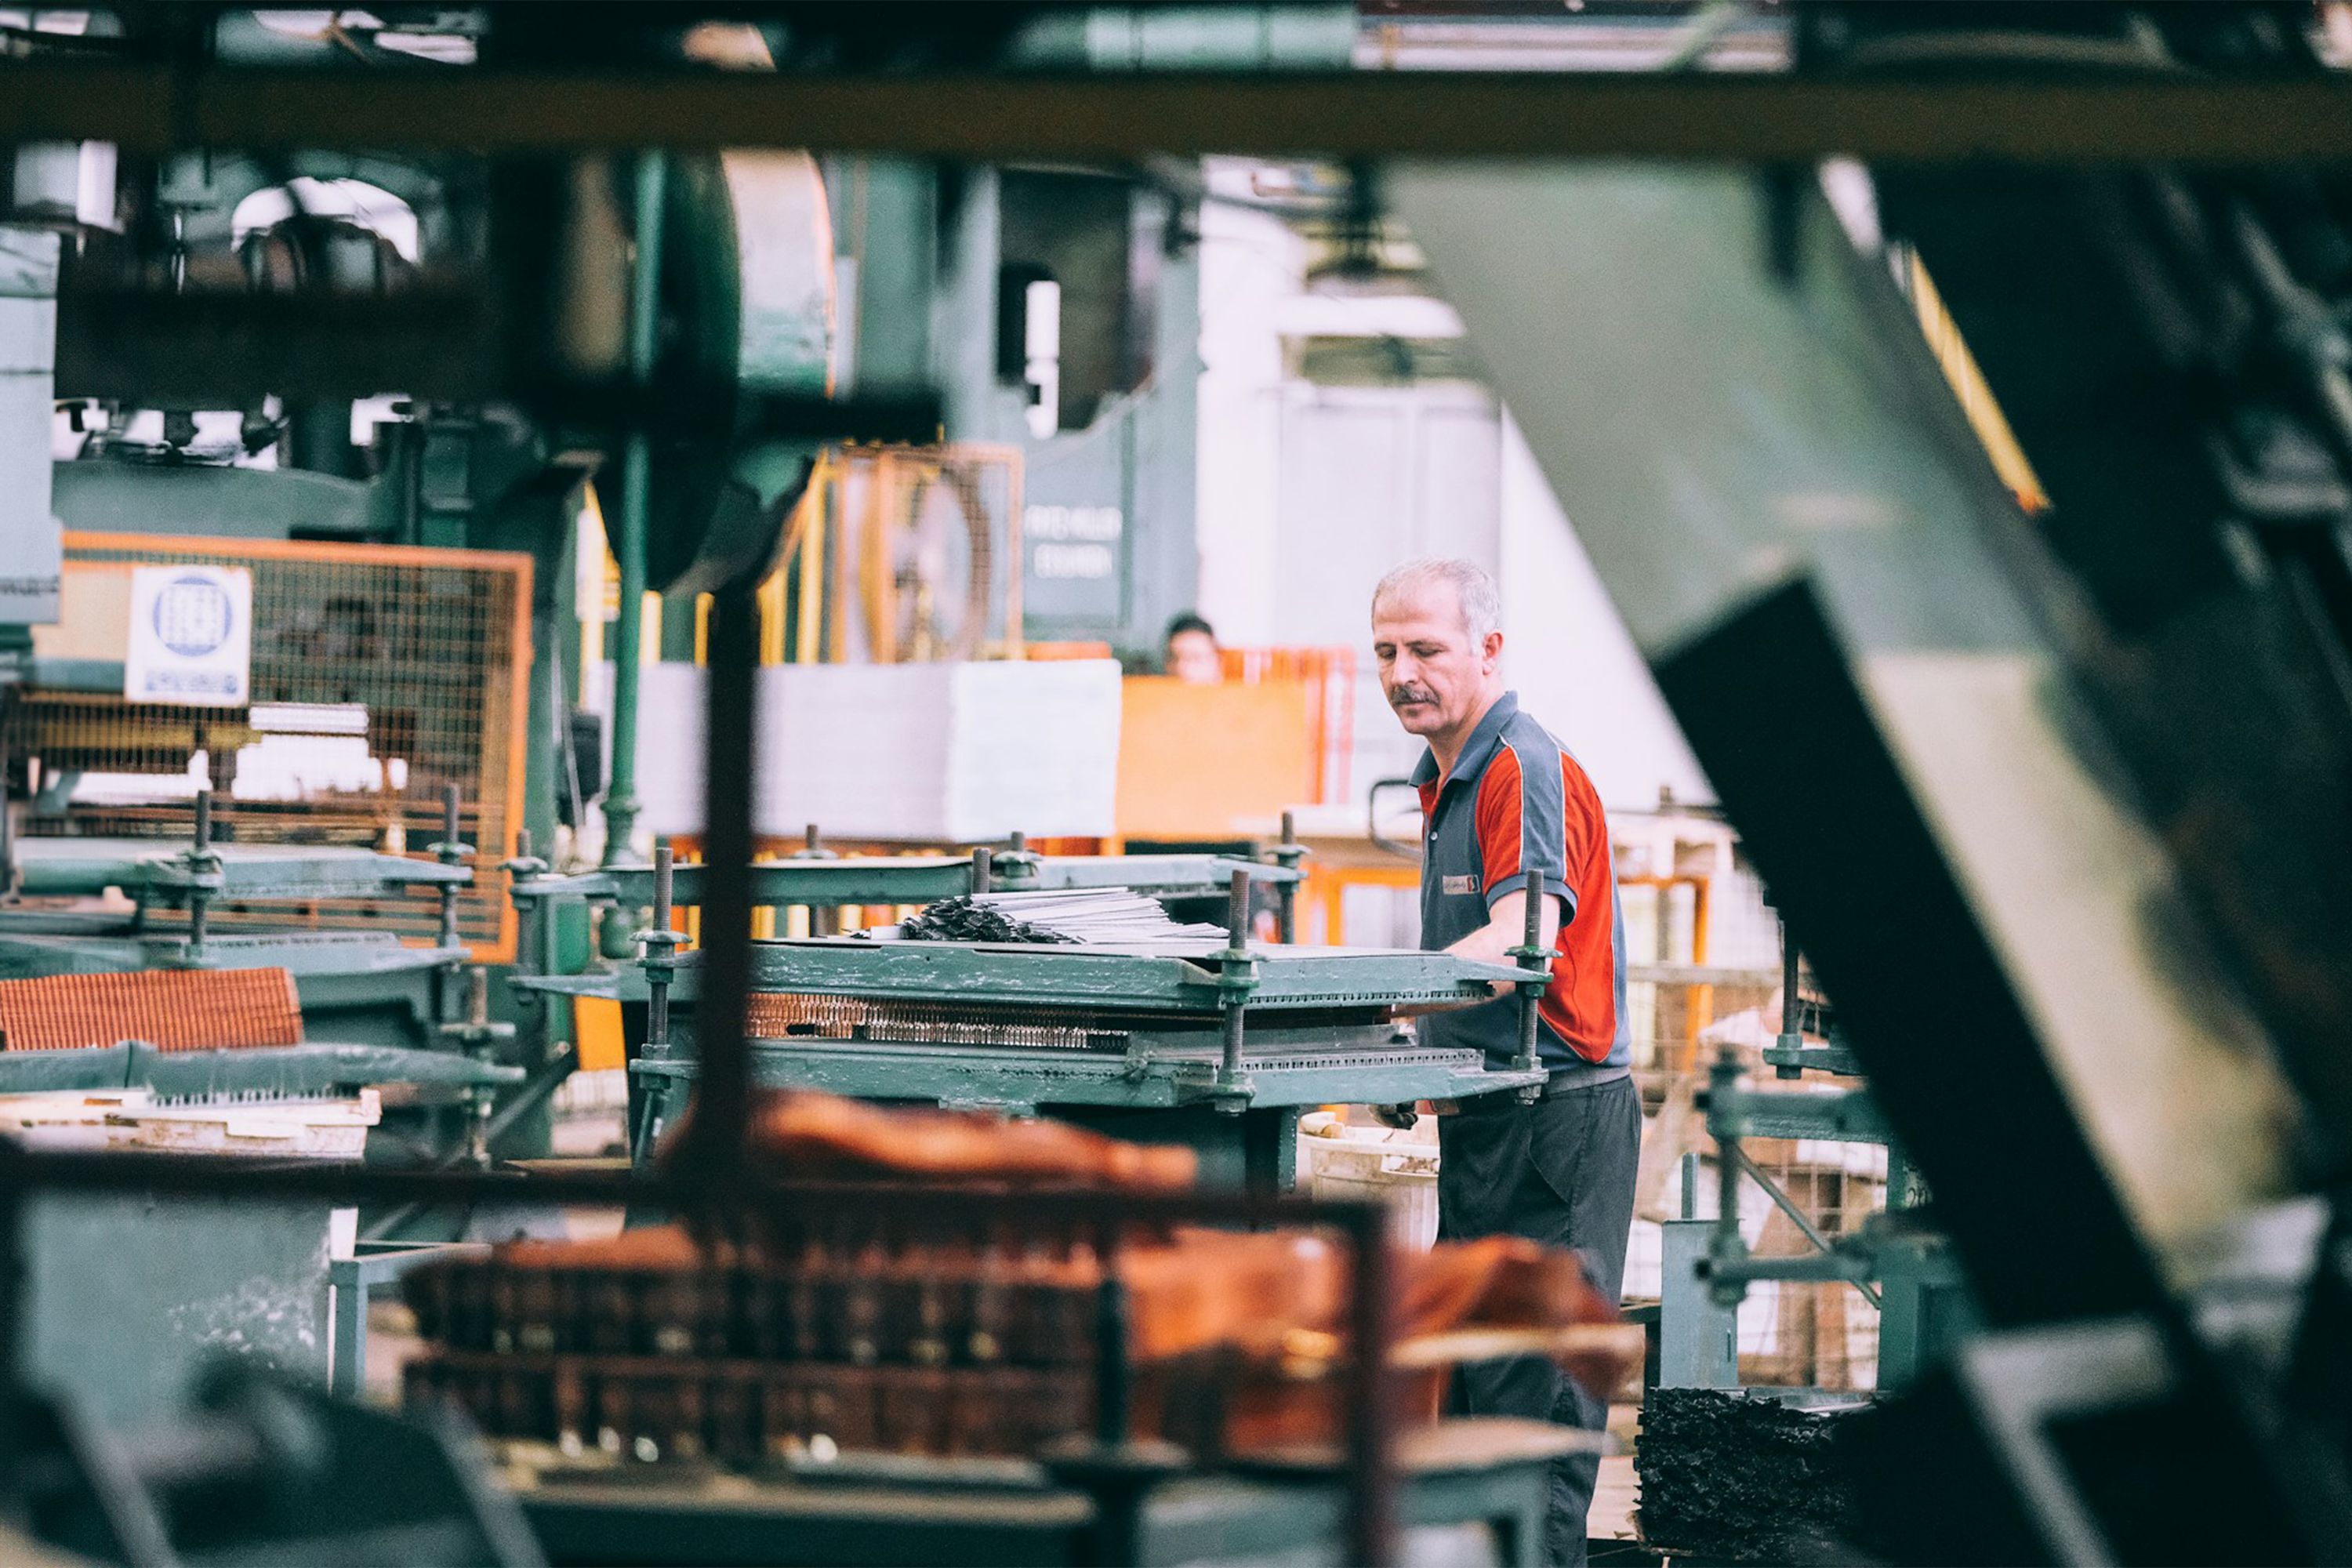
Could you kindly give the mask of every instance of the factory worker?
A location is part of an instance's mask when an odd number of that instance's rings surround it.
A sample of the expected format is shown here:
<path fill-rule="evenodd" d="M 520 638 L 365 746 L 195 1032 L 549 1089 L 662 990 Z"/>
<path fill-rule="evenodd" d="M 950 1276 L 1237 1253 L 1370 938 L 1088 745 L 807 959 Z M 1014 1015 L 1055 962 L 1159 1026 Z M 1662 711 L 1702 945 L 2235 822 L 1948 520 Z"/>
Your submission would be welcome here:
<path fill-rule="evenodd" d="M 1525 939 L 1525 899 L 1538 896 L 1553 980 L 1539 1004 L 1538 1051 L 1549 1077 L 1533 1104 L 1507 1090 L 1465 1100 L 1440 1122 L 1439 1237 L 1461 1240 L 1504 1233 L 1579 1250 L 1594 1284 L 1612 1303 L 1621 1299 L 1643 1116 L 1631 1070 L 1622 936 L 1608 827 L 1594 787 L 1578 763 L 1502 683 L 1498 589 L 1486 571 L 1465 560 L 1419 559 L 1397 567 L 1378 584 L 1371 605 L 1373 645 L 1384 694 L 1405 729 L 1429 743 L 1414 774 L 1427 823 L 1421 882 L 1422 945 L 1502 964 Z M 1454 1382 L 1457 1413 L 1554 1420 L 1599 1432 L 1605 1426 L 1606 1404 L 1584 1394 L 1547 1359 L 1531 1357 L 1465 1365 Z M 1508 1068 L 1519 1047 L 1519 1002 L 1510 997 L 1421 1019 L 1421 1040 L 1431 1047 L 1481 1049 L 1489 1068 Z M 1577 1455 L 1554 1463 L 1549 1559 L 1557 1564 L 1584 1563 L 1586 1515 L 1598 1475 L 1598 1456 Z"/>
<path fill-rule="evenodd" d="M 1164 636 L 1162 668 L 1167 675 L 1192 684 L 1214 684 L 1223 679 L 1219 645 L 1211 624 L 1196 613 L 1186 612 L 1172 618 Z"/>

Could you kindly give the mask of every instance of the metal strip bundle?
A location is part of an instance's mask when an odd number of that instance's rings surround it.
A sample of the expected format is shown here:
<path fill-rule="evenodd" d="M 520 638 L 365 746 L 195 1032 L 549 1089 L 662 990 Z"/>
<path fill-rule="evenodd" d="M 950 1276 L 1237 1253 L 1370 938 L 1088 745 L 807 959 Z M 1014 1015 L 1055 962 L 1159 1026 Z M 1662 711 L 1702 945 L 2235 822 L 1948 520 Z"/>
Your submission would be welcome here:
<path fill-rule="evenodd" d="M 1094 1406 L 1095 1314 L 1101 1272 L 1091 1249 L 1026 1241 L 1017 1247 L 926 1240 L 887 1248 L 877 1237 L 796 1228 L 779 1252 L 724 1261 L 677 1232 L 632 1232 L 605 1246 L 506 1248 L 489 1260 L 459 1262 L 411 1274 L 404 1289 L 432 1350 L 405 1369 L 407 1398 L 452 1397 L 493 1436 L 543 1441 L 573 1457 L 595 1450 L 641 1460 L 706 1456 L 739 1465 L 859 1450 L 942 1456 L 1016 1455 L 1086 1426 Z"/>
<path fill-rule="evenodd" d="M 152 971 L 101 974 L 69 974 L 0 983 L 0 1041 L 8 1051 L 110 1047 L 122 1040 L 141 1040 L 166 1051 L 298 1045 L 301 1040 L 301 1016 L 291 974 L 282 967 L 242 970 Z"/>
<path fill-rule="evenodd" d="M 1002 1010 L 962 1008 L 945 1004 L 878 1003 L 857 997 L 756 992 L 748 999 L 747 1029 L 752 1037 L 766 1040 L 886 1040 L 889 1043 L 1069 1050 L 1124 1050 L 1130 1037 L 1129 1026 L 1082 1013 L 1042 1014 L 1038 1009 Z"/>

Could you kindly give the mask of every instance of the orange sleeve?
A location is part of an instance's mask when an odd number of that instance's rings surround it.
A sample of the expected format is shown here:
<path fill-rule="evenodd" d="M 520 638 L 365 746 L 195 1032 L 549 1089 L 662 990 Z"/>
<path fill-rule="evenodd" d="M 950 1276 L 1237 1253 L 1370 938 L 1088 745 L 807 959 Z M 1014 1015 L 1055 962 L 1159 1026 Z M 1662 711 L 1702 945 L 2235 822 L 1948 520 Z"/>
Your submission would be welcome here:
<path fill-rule="evenodd" d="M 1474 819 L 1482 864 L 1482 887 L 1491 900 L 1493 890 L 1507 879 L 1519 875 L 1522 868 L 1523 816 L 1523 780 L 1517 753 L 1509 748 L 1499 748 L 1481 776 Z"/>

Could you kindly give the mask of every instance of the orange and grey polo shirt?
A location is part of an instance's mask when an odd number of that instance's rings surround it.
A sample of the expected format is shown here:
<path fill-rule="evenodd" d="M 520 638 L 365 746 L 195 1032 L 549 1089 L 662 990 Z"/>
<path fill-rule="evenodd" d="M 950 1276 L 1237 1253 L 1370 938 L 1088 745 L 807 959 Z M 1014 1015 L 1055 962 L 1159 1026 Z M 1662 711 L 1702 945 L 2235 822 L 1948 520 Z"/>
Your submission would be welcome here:
<path fill-rule="evenodd" d="M 1565 902 L 1551 963 L 1552 982 L 1539 1002 L 1538 1054 L 1555 1080 L 1618 1078 L 1631 1066 L 1622 935 L 1609 831 L 1597 791 L 1574 758 L 1507 692 L 1482 716 L 1450 774 L 1440 780 L 1433 754 L 1425 752 L 1413 775 L 1427 823 L 1421 885 L 1422 947 L 1442 950 L 1488 923 L 1491 905 L 1539 876 L 1541 889 Z M 1489 1068 L 1507 1068 L 1517 1050 L 1517 1001 L 1503 998 L 1477 1006 L 1423 1016 L 1418 1026 L 1424 1045 L 1484 1050 Z"/>

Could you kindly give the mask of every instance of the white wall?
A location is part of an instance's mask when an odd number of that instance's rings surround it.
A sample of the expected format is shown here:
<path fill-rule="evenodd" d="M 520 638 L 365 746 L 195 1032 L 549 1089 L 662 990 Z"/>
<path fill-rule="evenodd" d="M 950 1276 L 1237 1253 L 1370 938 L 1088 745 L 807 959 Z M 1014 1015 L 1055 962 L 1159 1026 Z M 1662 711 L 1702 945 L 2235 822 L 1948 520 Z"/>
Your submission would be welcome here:
<path fill-rule="evenodd" d="M 1307 290 L 1305 246 L 1277 217 L 1213 200 L 1202 207 L 1198 475 L 1199 610 L 1234 645 L 1353 644 L 1361 660 L 1351 793 L 1410 767 L 1419 745 L 1396 730 L 1371 679 L 1365 603 L 1371 584 L 1393 561 L 1422 551 L 1462 554 L 1496 569 L 1503 589 L 1508 669 L 1528 707 L 1575 750 L 1612 809 L 1649 808 L 1664 786 L 1686 802 L 1714 797 L 1559 506 L 1513 424 L 1484 389 L 1460 381 L 1339 389 L 1285 380 L 1284 333 L 1390 332 L 1427 338 L 1459 331 L 1459 319 L 1440 300 L 1391 297 L 1338 298 Z M 1247 164 L 1213 159 L 1207 169 L 1211 190 L 1247 191 Z"/>
<path fill-rule="evenodd" d="M 1513 420 L 1504 421 L 1501 485 L 1501 569 L 1507 674 L 1528 708 L 1574 752 L 1612 811 L 1654 806 L 1662 785 L 1685 804 L 1716 798 L 1590 560 Z"/>
<path fill-rule="evenodd" d="M 1276 598 L 1284 354 L 1277 324 L 1282 306 L 1301 289 L 1305 258 L 1303 242 L 1276 217 L 1218 202 L 1204 203 L 1200 216 L 1201 371 L 1196 388 L 1198 412 L 1196 537 L 1200 552 L 1198 607 L 1231 645 L 1262 646 L 1282 642 Z M 1213 188 L 1219 183 L 1221 163 L 1212 163 Z"/>
<path fill-rule="evenodd" d="M 1277 643 L 1352 647 L 1357 651 L 1356 718 L 1349 769 L 1349 799 L 1360 799 L 1375 780 L 1405 777 L 1418 762 L 1424 746 L 1395 725 L 1382 697 L 1369 646 L 1369 601 L 1381 576 L 1398 561 L 1426 554 L 1454 555 L 1500 570 L 1500 413 L 1486 389 L 1462 381 L 1392 386 L 1319 386 L 1293 382 L 1284 394 L 1276 594 Z"/>

